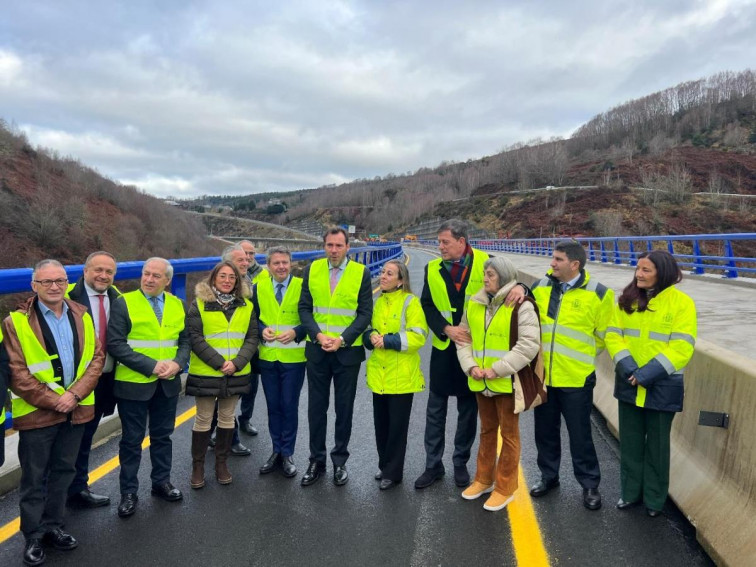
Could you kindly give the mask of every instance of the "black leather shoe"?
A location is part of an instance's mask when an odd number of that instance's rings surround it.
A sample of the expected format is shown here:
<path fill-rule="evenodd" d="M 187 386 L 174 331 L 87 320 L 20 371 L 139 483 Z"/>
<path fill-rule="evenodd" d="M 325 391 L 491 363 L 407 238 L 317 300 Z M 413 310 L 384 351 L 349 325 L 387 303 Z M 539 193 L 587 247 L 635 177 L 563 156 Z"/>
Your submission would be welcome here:
<path fill-rule="evenodd" d="M 258 429 L 251 425 L 248 420 L 240 420 L 239 429 L 244 433 L 251 436 L 258 436 Z"/>
<path fill-rule="evenodd" d="M 121 500 L 118 507 L 118 516 L 123 518 L 128 517 L 134 514 L 136 510 L 137 506 L 138 498 L 137 494 L 133 493 L 126 493 L 122 495 Z"/>
<path fill-rule="evenodd" d="M 301 483 L 302 486 L 309 486 L 317 482 L 325 471 L 325 466 L 315 461 L 311 461 L 305 473 L 302 478 Z"/>
<path fill-rule="evenodd" d="M 67 500 L 67 505 L 72 507 L 89 508 L 93 508 L 110 505 L 110 497 L 104 495 L 100 495 L 93 493 L 87 488 L 75 494 L 69 496 Z"/>
<path fill-rule="evenodd" d="M 77 540 L 71 535 L 65 532 L 61 528 L 57 528 L 49 532 L 45 533 L 42 539 L 42 543 L 52 547 L 57 550 L 64 551 L 75 549 L 78 545 Z"/>
<path fill-rule="evenodd" d="M 344 465 L 339 466 L 335 466 L 334 473 L 333 480 L 334 484 L 338 486 L 344 486 L 348 481 L 348 473 Z"/>
<path fill-rule="evenodd" d="M 282 458 L 282 471 L 284 476 L 288 478 L 294 477 L 297 473 L 297 469 L 293 461 L 292 456 L 287 456 Z"/>
<path fill-rule="evenodd" d="M 415 482 L 414 485 L 416 489 L 423 489 L 428 487 L 438 480 L 439 480 L 444 476 L 445 472 L 442 468 L 441 470 L 426 469 L 421 475 Z"/>
<path fill-rule="evenodd" d="M 171 502 L 182 500 L 183 496 L 180 490 L 174 487 L 169 481 L 160 485 L 153 485 L 151 491 L 152 495 L 156 496 L 166 501 Z"/>
<path fill-rule="evenodd" d="M 259 470 L 260 474 L 267 474 L 275 470 L 280 465 L 281 461 L 280 453 L 273 452 L 269 458 L 263 466 Z"/>
<path fill-rule="evenodd" d="M 661 511 L 659 510 L 655 510 L 648 508 L 646 510 L 648 516 L 652 517 L 653 518 L 657 517 L 661 515 Z"/>
<path fill-rule="evenodd" d="M 251 456 L 251 450 L 245 446 L 240 442 L 232 445 L 230 450 L 230 454 L 234 456 Z"/>
<path fill-rule="evenodd" d="M 470 484 L 470 477 L 466 464 L 461 466 L 454 466 L 454 477 L 456 486 L 461 488 L 466 487 Z"/>
<path fill-rule="evenodd" d="M 45 553 L 41 544 L 41 540 L 37 538 L 32 538 L 26 541 L 23 557 L 23 564 L 30 566 L 35 566 L 43 564 L 45 560 Z"/>
<path fill-rule="evenodd" d="M 544 496 L 553 489 L 560 485 L 559 479 L 554 479 L 546 482 L 542 480 L 535 484 L 530 490 L 530 495 L 534 497 L 540 497 Z"/>
<path fill-rule="evenodd" d="M 374 478 L 379 481 L 382 480 L 382 471 L 379 470 L 375 475 Z"/>
<path fill-rule="evenodd" d="M 600 509 L 602 505 L 601 496 L 598 488 L 591 488 L 587 489 L 583 488 L 583 502 L 585 507 L 590 510 L 596 510 Z"/>
<path fill-rule="evenodd" d="M 388 490 L 393 488 L 399 484 L 401 484 L 401 481 L 396 481 L 388 479 L 382 479 L 379 485 L 379 489 L 383 491 Z"/>
<path fill-rule="evenodd" d="M 637 505 L 639 501 L 630 502 L 624 501 L 624 500 L 620 498 L 616 505 L 616 508 L 620 510 L 626 510 Z"/>

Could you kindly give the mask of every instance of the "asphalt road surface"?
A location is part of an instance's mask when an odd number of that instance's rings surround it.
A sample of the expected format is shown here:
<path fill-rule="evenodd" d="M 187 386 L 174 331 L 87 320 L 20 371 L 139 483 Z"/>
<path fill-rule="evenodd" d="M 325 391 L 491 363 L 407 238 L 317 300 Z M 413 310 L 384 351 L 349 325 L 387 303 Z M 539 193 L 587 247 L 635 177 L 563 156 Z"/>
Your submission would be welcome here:
<path fill-rule="evenodd" d="M 70 510 L 65 527 L 81 542 L 78 549 L 68 552 L 47 550 L 48 565 L 75 566 L 209 565 L 273 566 L 302 565 L 384 566 L 535 565 L 618 566 L 699 566 L 714 565 L 695 540 L 694 530 L 669 500 L 660 518 L 649 518 L 642 507 L 620 513 L 614 506 L 619 496 L 619 466 L 617 445 L 597 413 L 594 418 L 594 436 L 602 471 L 603 509 L 593 512 L 582 507 L 582 492 L 572 474 L 567 437 L 563 427 L 562 486 L 540 499 L 530 499 L 526 487 L 538 480 L 531 411 L 520 417 L 522 446 L 521 467 L 525 482 L 507 509 L 492 513 L 482 509 L 483 500 L 464 501 L 453 481 L 451 457 L 456 419 L 454 399 L 450 403 L 445 457 L 446 477 L 425 490 L 416 490 L 412 484 L 424 468 L 423 439 L 427 393 L 416 394 L 411 419 L 404 484 L 382 493 L 373 477 L 377 469 L 370 391 L 366 389 L 363 370 L 358 388 L 348 470 L 351 478 L 346 486 L 338 487 L 332 483 L 332 467 L 318 483 L 305 489 L 299 484 L 308 456 L 307 389 L 305 384 L 300 403 L 300 423 L 295 460 L 300 472 L 295 479 L 285 479 L 279 472 L 260 477 L 258 470 L 270 453 L 265 403 L 261 387 L 252 423 L 260 429 L 260 436 L 241 438 L 252 451 L 252 457 L 230 457 L 233 484 L 222 487 L 212 477 L 213 454 L 209 452 L 206 467 L 207 486 L 199 491 L 189 488 L 191 419 L 186 419 L 174 432 L 173 483 L 184 492 L 184 501 L 169 504 L 150 496 L 148 449 L 143 453 L 137 514 L 124 520 L 115 515 L 119 497 L 117 468 L 93 484 L 93 491 L 111 495 L 111 506 L 92 510 Z M 0 542 L 0 566 L 22 565 L 23 537 L 17 533 Z M 8 535 L 15 531 L 7 525 L 18 517 L 18 494 L 15 490 L 0 500 L 0 524 Z M 434 256 L 414 249 L 408 259 L 414 291 L 419 295 L 425 263 Z M 117 455 L 117 437 L 93 450 L 92 469 Z M 178 415 L 192 410 L 194 398 L 180 398 Z M 333 443 L 333 409 L 329 414 L 329 450 Z M 426 370 L 430 354 L 430 340 L 422 352 Z M 477 443 L 469 467 L 474 474 Z"/>

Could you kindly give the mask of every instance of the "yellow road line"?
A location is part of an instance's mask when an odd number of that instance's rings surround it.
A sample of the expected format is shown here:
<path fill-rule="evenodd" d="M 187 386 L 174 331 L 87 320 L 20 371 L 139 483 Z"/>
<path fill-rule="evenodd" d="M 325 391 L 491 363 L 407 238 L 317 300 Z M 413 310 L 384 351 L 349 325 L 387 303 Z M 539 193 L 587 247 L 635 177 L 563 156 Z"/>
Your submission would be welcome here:
<path fill-rule="evenodd" d="M 511 528 L 513 545 L 518 566 L 525 567 L 550 567 L 549 558 L 544 546 L 538 522 L 534 512 L 531 499 L 520 462 L 518 469 L 518 489 L 515 494 L 515 498 L 507 507 Z M 497 437 L 498 444 L 497 455 L 501 452 L 502 438 L 500 433 Z"/>
<path fill-rule="evenodd" d="M 89 476 L 89 480 L 90 484 L 94 483 L 120 466 L 119 456 L 115 456 L 92 471 Z M 0 544 L 14 536 L 20 530 L 20 518 L 18 517 L 0 527 Z M 196 406 L 191 407 L 176 418 L 175 427 L 178 427 L 196 415 Z M 146 436 L 142 444 L 143 451 L 150 446 L 150 437 Z"/>

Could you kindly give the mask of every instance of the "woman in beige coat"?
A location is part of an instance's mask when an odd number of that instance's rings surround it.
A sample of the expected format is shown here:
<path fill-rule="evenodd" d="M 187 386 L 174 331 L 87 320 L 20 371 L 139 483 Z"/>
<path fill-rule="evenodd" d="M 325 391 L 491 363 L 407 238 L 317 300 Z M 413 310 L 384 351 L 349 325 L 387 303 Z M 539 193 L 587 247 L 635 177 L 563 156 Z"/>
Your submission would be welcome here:
<path fill-rule="evenodd" d="M 510 329 L 514 308 L 503 304 L 507 295 L 516 284 L 517 271 L 511 261 L 502 257 L 492 257 L 484 263 L 484 287 L 468 301 L 460 325 L 469 331 L 470 343 L 457 345 L 457 353 L 461 368 L 468 376 L 468 386 L 476 395 L 481 425 L 475 480 L 462 494 L 463 499 L 472 500 L 492 492 L 483 507 L 490 511 L 501 510 L 511 501 L 518 486 L 518 467 L 520 451 L 519 426 L 519 415 L 515 413 L 515 396 L 513 392 L 513 375 L 525 367 L 538 355 L 540 346 L 540 325 L 532 303 L 526 302 L 519 306 L 517 316 L 517 341 L 510 350 Z M 500 428 L 503 442 L 497 465 L 497 432 Z"/>

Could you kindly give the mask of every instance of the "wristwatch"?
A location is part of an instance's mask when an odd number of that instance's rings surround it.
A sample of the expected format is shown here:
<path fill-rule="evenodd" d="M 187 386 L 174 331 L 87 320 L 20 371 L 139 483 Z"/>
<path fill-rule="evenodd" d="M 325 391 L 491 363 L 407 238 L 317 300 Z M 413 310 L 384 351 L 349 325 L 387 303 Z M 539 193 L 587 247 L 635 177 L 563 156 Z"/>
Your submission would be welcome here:
<path fill-rule="evenodd" d="M 81 402 L 81 398 L 75 393 L 71 392 L 77 403 Z"/>
<path fill-rule="evenodd" d="M 341 344 L 340 348 L 342 348 L 346 347 L 346 343 L 344 337 L 341 335 L 340 334 L 338 338 L 341 340 Z"/>

